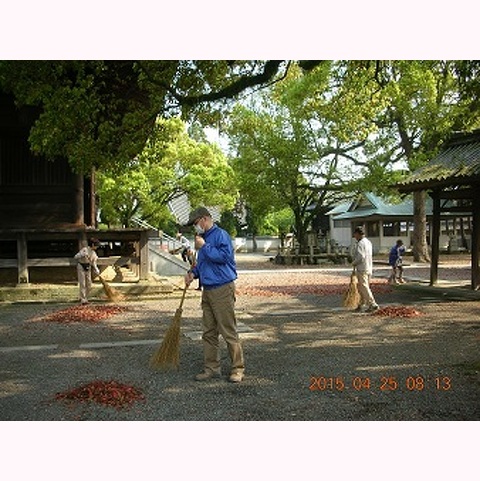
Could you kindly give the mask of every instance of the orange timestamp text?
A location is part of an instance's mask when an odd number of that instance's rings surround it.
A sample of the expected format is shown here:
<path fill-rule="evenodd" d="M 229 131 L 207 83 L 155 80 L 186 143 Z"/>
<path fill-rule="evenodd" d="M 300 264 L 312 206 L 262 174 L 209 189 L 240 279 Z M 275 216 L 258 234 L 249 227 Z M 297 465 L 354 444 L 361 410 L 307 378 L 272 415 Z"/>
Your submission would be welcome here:
<path fill-rule="evenodd" d="M 379 376 L 374 378 L 367 376 L 353 376 L 349 377 L 341 376 L 326 376 L 322 375 L 316 376 L 310 376 L 309 391 L 343 391 L 349 389 L 357 391 L 368 391 L 377 390 L 381 392 L 392 392 L 401 390 L 407 392 L 420 392 L 428 390 L 443 391 L 449 391 L 453 389 L 453 384 L 450 377 L 441 375 L 430 378 L 425 377 L 421 375 L 414 374 L 402 377 L 387 375 Z"/>

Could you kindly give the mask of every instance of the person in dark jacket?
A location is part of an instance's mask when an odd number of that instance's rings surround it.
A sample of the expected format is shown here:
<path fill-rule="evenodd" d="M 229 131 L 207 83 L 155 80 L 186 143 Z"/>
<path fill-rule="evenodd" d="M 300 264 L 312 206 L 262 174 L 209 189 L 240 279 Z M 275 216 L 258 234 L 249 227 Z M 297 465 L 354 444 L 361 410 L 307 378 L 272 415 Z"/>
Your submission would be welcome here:
<path fill-rule="evenodd" d="M 405 252 L 405 248 L 401 239 L 400 239 L 396 241 L 396 243 L 391 249 L 389 255 L 389 264 L 392 268 L 392 272 L 390 276 L 389 282 L 392 284 L 403 283 L 405 282 L 403 278 L 403 256 Z"/>
<path fill-rule="evenodd" d="M 244 362 L 243 350 L 238 336 L 234 306 L 235 302 L 235 282 L 237 274 L 232 241 L 228 233 L 215 224 L 209 211 L 204 207 L 200 207 L 190 213 L 188 224 L 194 226 L 196 231 L 195 246 L 197 253 L 196 263 L 185 276 L 185 281 L 188 287 L 194 279 L 199 279 L 203 289 L 201 302 L 202 310 L 204 358 L 204 371 L 194 378 L 199 381 L 221 376 L 219 340 L 219 334 L 223 337 L 227 344 L 231 365 L 229 381 L 234 382 L 239 382 L 243 380 L 245 367 Z"/>

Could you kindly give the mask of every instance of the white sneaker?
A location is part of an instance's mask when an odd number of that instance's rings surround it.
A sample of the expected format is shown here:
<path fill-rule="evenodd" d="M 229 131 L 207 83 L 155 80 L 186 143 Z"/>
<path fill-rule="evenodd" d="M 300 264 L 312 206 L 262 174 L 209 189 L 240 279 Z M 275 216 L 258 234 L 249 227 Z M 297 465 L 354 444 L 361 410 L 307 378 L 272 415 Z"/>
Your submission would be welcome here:
<path fill-rule="evenodd" d="M 229 378 L 229 381 L 233 383 L 237 383 L 242 381 L 244 376 L 243 373 L 235 372 L 231 374 Z"/>

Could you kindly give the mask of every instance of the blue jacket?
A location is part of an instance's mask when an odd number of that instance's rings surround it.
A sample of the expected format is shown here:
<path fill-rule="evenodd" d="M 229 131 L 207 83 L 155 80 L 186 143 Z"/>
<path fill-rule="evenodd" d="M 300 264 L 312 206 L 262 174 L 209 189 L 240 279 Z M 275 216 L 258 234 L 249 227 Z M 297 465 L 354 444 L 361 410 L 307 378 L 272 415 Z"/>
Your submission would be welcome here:
<path fill-rule="evenodd" d="M 228 233 L 214 224 L 211 228 L 202 235 L 205 240 L 205 244 L 197 253 L 197 263 L 191 270 L 195 278 L 200 278 L 201 285 L 206 289 L 210 289 L 215 288 L 233 281 L 237 278 L 236 266 L 231 238 Z"/>
<path fill-rule="evenodd" d="M 395 267 L 397 263 L 398 260 L 401 259 L 405 252 L 405 248 L 403 245 L 401 246 L 396 245 L 391 248 L 389 255 L 389 265 L 393 267 Z"/>

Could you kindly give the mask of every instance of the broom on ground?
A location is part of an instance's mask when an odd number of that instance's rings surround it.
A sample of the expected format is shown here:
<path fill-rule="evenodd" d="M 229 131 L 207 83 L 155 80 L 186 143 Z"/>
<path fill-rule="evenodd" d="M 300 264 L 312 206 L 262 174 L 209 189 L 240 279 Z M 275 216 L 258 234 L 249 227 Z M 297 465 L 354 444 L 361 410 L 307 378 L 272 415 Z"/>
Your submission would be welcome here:
<path fill-rule="evenodd" d="M 101 282 L 103 286 L 105 292 L 109 300 L 113 302 L 117 302 L 123 300 L 124 298 L 123 294 L 122 294 L 115 289 L 111 286 L 108 283 L 103 277 L 99 276 Z"/>
<path fill-rule="evenodd" d="M 358 307 L 360 300 L 360 295 L 358 289 L 358 279 L 355 272 L 355 267 L 352 272 L 349 285 L 347 290 L 344 295 L 343 302 L 343 307 L 350 308 L 354 308 Z"/>
<path fill-rule="evenodd" d="M 186 284 L 183 290 L 180 304 L 175 313 L 172 323 L 169 327 L 161 344 L 150 360 L 150 367 L 157 369 L 178 368 L 179 362 L 180 327 L 182 315 L 182 308 L 188 286 Z"/>

